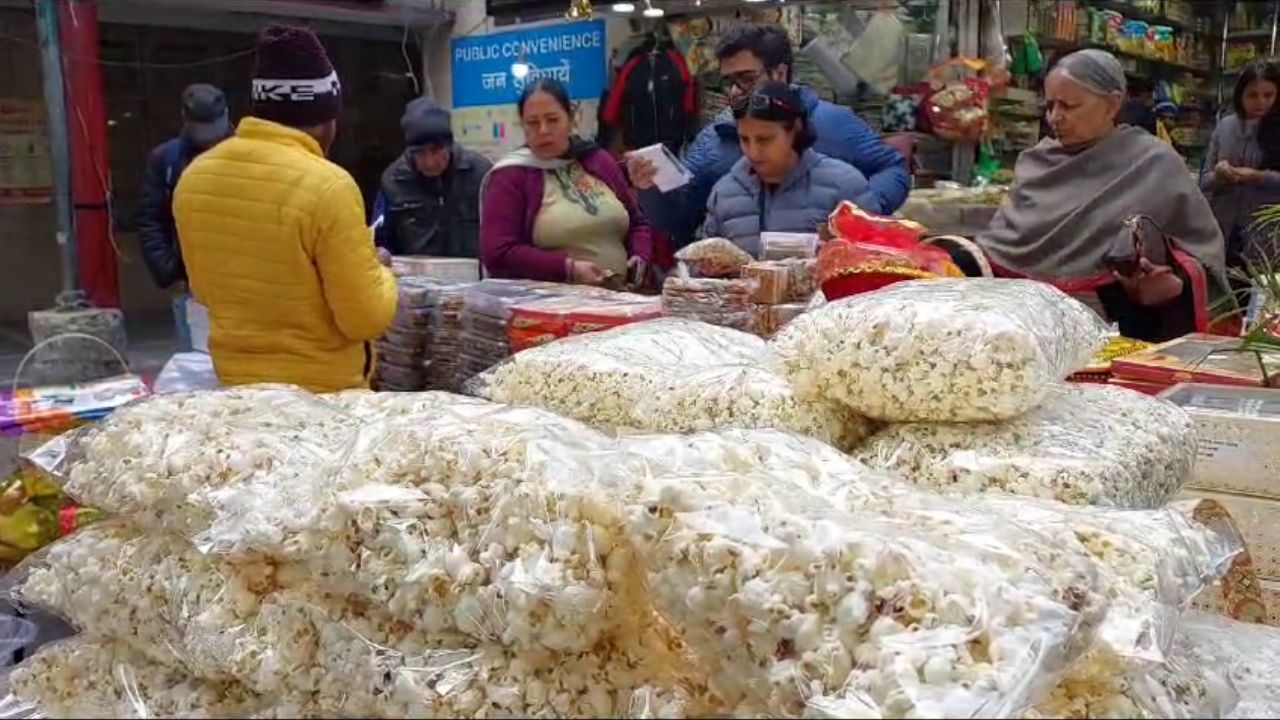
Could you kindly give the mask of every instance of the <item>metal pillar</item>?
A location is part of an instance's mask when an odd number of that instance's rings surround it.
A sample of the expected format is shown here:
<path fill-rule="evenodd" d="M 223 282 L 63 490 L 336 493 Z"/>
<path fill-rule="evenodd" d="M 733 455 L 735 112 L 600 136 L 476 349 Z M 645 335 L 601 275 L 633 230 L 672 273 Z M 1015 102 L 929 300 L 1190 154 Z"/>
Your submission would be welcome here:
<path fill-rule="evenodd" d="M 63 0 L 58 3 L 60 15 L 59 33 L 65 79 L 71 191 L 79 283 L 92 305 L 99 308 L 120 307 L 120 298 L 116 249 L 112 239 L 109 190 L 110 184 L 106 102 L 103 94 L 97 0 Z"/>
<path fill-rule="evenodd" d="M 62 299 L 73 302 L 79 291 L 77 260 L 70 192 L 70 159 L 62 61 L 58 25 L 58 9 L 56 0 L 36 0 L 36 20 L 42 58 L 43 90 L 51 154 L 56 231 L 61 261 Z"/>

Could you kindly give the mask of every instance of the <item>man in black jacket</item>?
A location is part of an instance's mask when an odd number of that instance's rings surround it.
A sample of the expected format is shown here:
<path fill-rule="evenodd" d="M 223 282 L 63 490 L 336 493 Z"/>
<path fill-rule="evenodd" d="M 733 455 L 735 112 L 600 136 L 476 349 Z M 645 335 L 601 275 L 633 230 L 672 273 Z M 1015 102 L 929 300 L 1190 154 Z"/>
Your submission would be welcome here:
<path fill-rule="evenodd" d="M 182 95 L 183 126 L 179 136 L 156 147 L 150 153 L 137 223 L 142 256 L 158 286 L 168 288 L 187 281 L 172 210 L 173 192 L 184 169 L 198 155 L 229 136 L 232 130 L 225 96 L 220 89 L 208 84 L 195 84 L 186 88 Z"/>
<path fill-rule="evenodd" d="M 478 258 L 480 182 L 493 165 L 487 158 L 454 142 L 450 113 L 423 97 L 408 103 L 401 124 L 405 134 L 406 151 L 383 172 L 378 200 L 375 207 L 376 244 L 392 254 L 458 258 Z"/>

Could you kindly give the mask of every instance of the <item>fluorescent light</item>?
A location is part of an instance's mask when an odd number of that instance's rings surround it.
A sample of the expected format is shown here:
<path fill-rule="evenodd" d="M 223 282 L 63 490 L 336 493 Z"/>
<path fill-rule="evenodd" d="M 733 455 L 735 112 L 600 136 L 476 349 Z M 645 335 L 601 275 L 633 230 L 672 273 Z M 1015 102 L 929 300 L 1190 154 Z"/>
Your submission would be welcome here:
<path fill-rule="evenodd" d="M 655 8 L 652 4 L 650 0 L 646 0 L 646 8 L 643 12 L 642 15 L 647 18 L 657 18 L 665 16 L 665 11 L 661 8 Z"/>
<path fill-rule="evenodd" d="M 631 13 L 635 11 L 635 7 L 634 3 L 628 2 L 616 2 L 611 7 L 612 11 L 619 13 Z"/>

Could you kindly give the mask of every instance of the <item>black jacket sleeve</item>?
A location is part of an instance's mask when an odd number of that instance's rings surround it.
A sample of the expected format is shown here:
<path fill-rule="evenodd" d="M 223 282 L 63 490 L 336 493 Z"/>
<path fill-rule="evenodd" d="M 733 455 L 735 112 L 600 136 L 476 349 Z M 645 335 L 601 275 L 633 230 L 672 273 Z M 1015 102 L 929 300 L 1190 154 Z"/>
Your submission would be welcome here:
<path fill-rule="evenodd" d="M 141 254 L 157 285 L 164 289 L 186 280 L 186 273 L 177 238 L 168 185 L 165 145 L 152 150 L 149 157 L 137 222 Z"/>

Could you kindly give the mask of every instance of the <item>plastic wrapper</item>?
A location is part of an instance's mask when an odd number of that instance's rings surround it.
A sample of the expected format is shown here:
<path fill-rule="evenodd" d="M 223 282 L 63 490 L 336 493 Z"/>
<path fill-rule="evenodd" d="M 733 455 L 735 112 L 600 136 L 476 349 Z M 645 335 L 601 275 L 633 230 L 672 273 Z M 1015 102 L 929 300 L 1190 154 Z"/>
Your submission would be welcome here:
<path fill-rule="evenodd" d="M 640 401 L 650 396 L 672 371 L 732 364 L 749 364 L 757 361 L 765 354 L 765 343 L 757 337 L 731 330 L 675 317 L 634 324 L 608 331 L 577 336 L 524 351 L 477 378 L 470 387 L 475 393 L 498 402 L 541 407 L 603 429 L 637 428 L 634 409 Z"/>
<path fill-rule="evenodd" d="M 611 583 L 623 588 L 629 553 L 609 513 L 588 494 L 594 472 L 584 459 L 609 449 L 608 439 L 577 423 L 529 408 L 458 408 L 370 426 L 362 432 L 334 481 L 342 489 L 318 523 L 288 539 L 300 557 L 310 558 L 316 582 L 359 595 L 403 620 L 420 623 L 431 632 L 454 632 L 511 647 L 585 651 L 623 619 L 617 616 L 628 605 Z"/>
<path fill-rule="evenodd" d="M 779 262 L 761 262 L 751 262 L 741 270 L 744 279 L 754 280 L 755 286 L 751 299 L 752 303 L 771 305 L 783 303 L 789 295 L 788 283 L 790 279 L 791 273 L 787 266 Z"/>
<path fill-rule="evenodd" d="M 456 390 L 459 386 L 457 359 L 462 327 L 461 315 L 466 291 L 471 284 L 441 286 L 438 305 L 432 308 L 431 332 L 428 339 L 427 388 L 433 390 Z"/>
<path fill-rule="evenodd" d="M 1213 528 L 1192 520 L 1184 509 L 1130 510 L 1070 506 L 1055 502 L 1009 496 L 981 496 L 970 499 L 945 498 L 894 486 L 867 487 L 865 478 L 874 477 L 874 471 L 854 465 L 840 470 L 837 462 L 826 462 L 820 479 L 814 490 L 834 506 L 856 513 L 876 512 L 882 524 L 898 523 L 913 531 L 928 532 L 986 552 L 1003 545 L 1008 557 L 1032 557 L 1049 567 L 1068 557 L 1091 566 L 1097 583 L 1091 587 L 1108 602 L 1108 612 L 1097 629 L 1098 644 L 1114 655 L 1145 662 L 1163 662 L 1171 645 L 1177 617 L 1197 593 L 1224 575 L 1243 545 L 1237 533 L 1214 524 Z"/>
<path fill-rule="evenodd" d="M 599 331 L 639 321 L 654 319 L 661 315 L 661 302 L 658 298 L 616 293 L 616 297 L 604 299 L 569 297 L 547 298 L 513 306 L 508 328 L 509 335 L 518 332 L 533 335 L 541 334 L 556 337 Z"/>
<path fill-rule="evenodd" d="M 1175 654 L 1160 664 L 1135 663 L 1102 651 L 1092 653 L 1073 667 L 1051 692 L 1027 713 L 1027 717 L 1037 719 L 1060 718 L 1146 718 L 1163 720 L 1232 717 L 1228 711 L 1237 703 L 1238 694 L 1223 666 L 1202 664 L 1180 648 Z"/>
<path fill-rule="evenodd" d="M 731 241 L 724 238 L 707 238 L 690 244 L 675 253 L 675 258 L 699 276 L 706 278 L 722 278 L 737 277 L 744 266 L 752 262 L 754 258 Z"/>
<path fill-rule="evenodd" d="M 867 242 L 852 242 L 838 239 L 825 244 L 818 260 L 817 273 L 824 292 L 832 300 L 875 290 L 906 280 L 939 277 L 964 277 L 964 273 L 956 266 L 945 251 L 917 244 L 913 247 L 893 247 Z"/>
<path fill-rule="evenodd" d="M 663 311 L 666 316 L 678 317 L 745 331 L 750 329 L 752 309 L 751 298 L 756 286 L 753 280 L 727 279 L 683 278 L 672 276 L 664 282 L 662 301 Z"/>
<path fill-rule="evenodd" d="M 788 269 L 787 291 L 786 303 L 807 303 L 817 291 L 816 266 L 816 259 L 810 258 L 791 258 L 777 261 Z"/>
<path fill-rule="evenodd" d="M 235 683 L 198 680 L 180 670 L 151 660 L 120 643 L 72 638 L 45 647 L 13 670 L 8 679 L 10 695 L 0 705 L 0 713 L 7 717 L 98 718 L 244 718 L 261 711 L 268 703 Z"/>
<path fill-rule="evenodd" d="M 673 372 L 667 375 L 669 380 L 646 397 L 642 397 L 634 410 L 633 426 L 656 432 L 684 433 L 722 429 L 776 428 L 819 439 L 845 451 L 851 451 L 873 431 L 871 423 L 836 403 L 819 400 L 799 400 L 786 380 L 770 370 L 759 366 L 743 365 L 718 367 L 692 372 Z"/>
<path fill-rule="evenodd" d="M 761 258 L 766 261 L 799 260 L 810 260 L 816 256 L 819 244 L 819 236 L 815 233 L 773 232 L 766 231 L 761 234 Z"/>
<path fill-rule="evenodd" d="M 796 319 L 770 343 L 800 396 L 836 399 L 869 418 L 891 421 L 971 421 L 1008 419 L 1039 406 L 1049 389 L 1087 361 L 1105 340 L 1107 327 L 1092 311 L 1055 288 L 1031 280 L 941 279 L 907 282 L 830 303 Z"/>
<path fill-rule="evenodd" d="M 0 567 L 9 567 L 30 553 L 98 519 L 101 514 L 95 509 L 82 507 L 67 499 L 58 487 L 30 468 L 22 468 L 0 483 Z"/>
<path fill-rule="evenodd" d="M 198 553 L 174 536 L 141 535 L 126 526 L 100 525 L 51 549 L 47 558 L 33 565 L 19 587 L 20 599 L 59 611 L 88 635 L 124 645 L 152 661 L 210 682 L 237 682 L 266 697 L 306 696 L 319 711 L 357 717 L 379 716 L 410 717 L 408 705 L 427 699 L 392 695 L 419 658 L 448 650 L 479 647 L 469 636 L 430 625 L 430 617 L 415 623 L 395 619 L 381 607 L 353 597 L 323 591 L 309 583 L 309 569 L 263 563 L 255 567 L 228 564 Z M 499 655 L 515 666 L 521 658 L 494 646 Z M 544 648 L 542 657 L 555 657 Z"/>
<path fill-rule="evenodd" d="M 1108 654 L 1141 662 L 1156 663 L 1166 661 L 1174 640 L 1177 620 L 1196 595 L 1222 576 L 1243 547 L 1238 535 L 1218 527 L 1209 527 L 1194 521 L 1180 509 L 1143 510 L 1137 511 L 1071 506 L 1016 498 L 989 498 L 970 505 L 979 517 L 988 516 L 1029 528 L 1059 548 L 1075 552 L 1091 561 L 1105 589 L 1110 608 L 1097 636 Z M 927 517 L 937 518 L 936 509 L 928 508 Z M 967 529 L 957 524 L 953 529 L 957 532 Z"/>
<path fill-rule="evenodd" d="M 17 389 L 5 388 L 0 391 L 0 436 L 16 436 L 29 433 L 60 432 L 81 423 L 98 420 L 109 415 L 118 408 L 148 395 L 147 387 L 140 377 L 133 375 L 123 375 L 81 384 L 59 385 Z"/>
<path fill-rule="evenodd" d="M 1039 408 L 1007 421 L 953 425 L 941 423 L 913 423 L 888 426 L 858 451 L 859 459 L 873 466 L 893 471 L 915 483 L 941 491 L 965 493 L 995 491 L 1055 499 L 1067 503 L 1136 508 L 1161 508 L 1189 479 L 1198 448 L 1194 422 L 1188 414 L 1171 403 L 1127 390 L 1101 385 L 1066 385 L 1055 388 Z"/>
<path fill-rule="evenodd" d="M 415 367 L 403 367 L 387 364 L 381 364 L 376 367 L 371 382 L 371 386 L 379 391 L 400 392 L 416 391 L 426 386 L 427 380 L 427 363 L 423 360 Z"/>
<path fill-rule="evenodd" d="M 714 699 L 700 696 L 681 687 L 674 679 L 668 648 L 619 647 L 606 644 L 593 652 L 557 654 L 547 652 L 514 654 L 497 646 L 443 648 L 413 655 L 391 652 L 385 653 L 386 678 L 366 688 L 352 687 L 344 703 L 338 703 L 339 712 L 351 717 L 367 717 L 354 711 L 371 705 L 363 696 L 374 696 L 382 717 L 399 718 L 538 717 L 651 718 L 707 717 L 720 709 Z"/>
<path fill-rule="evenodd" d="M 1274 718 L 1280 715 L 1280 685 L 1274 668 L 1280 667 L 1280 630 L 1251 623 L 1243 623 L 1219 616 L 1196 612 L 1187 614 L 1181 626 L 1182 640 L 1180 645 L 1191 660 L 1203 666 L 1225 668 L 1239 696 L 1238 704 L 1220 717 L 1250 719 Z"/>
<path fill-rule="evenodd" d="M 838 205 L 829 218 L 828 223 L 831 232 L 837 237 L 852 243 L 866 243 L 871 245 L 889 248 L 908 249 L 916 247 L 927 231 L 923 225 L 903 218 L 876 215 L 863 210 L 854 203 L 846 201 Z"/>
<path fill-rule="evenodd" d="M 432 391 L 412 393 L 381 393 L 360 389 L 317 396 L 323 401 L 363 422 L 376 422 L 448 408 L 463 406 L 486 408 L 492 406 L 487 400 L 440 391 Z"/>
<path fill-rule="evenodd" d="M 854 513 L 841 510 L 830 499 L 772 475 L 740 473 L 657 478 L 644 501 L 628 510 L 648 571 L 648 583 L 655 606 L 682 635 L 708 676 L 708 687 L 742 715 L 850 717 L 961 717 L 1017 715 L 1088 645 L 1089 626 L 1105 613 L 1105 601 L 1095 593 L 1087 565 L 1063 551 L 1049 564 L 995 550 L 984 553 L 978 543 L 955 543 L 900 522 L 884 525 L 875 512 Z"/>
<path fill-rule="evenodd" d="M 71 499 L 114 515 L 127 516 L 145 528 L 166 528 L 192 540 L 203 549 L 229 553 L 280 552 L 281 529 L 307 524 L 330 488 L 324 471 L 342 457 L 358 419 L 303 391 L 285 387 L 259 386 L 198 393 L 158 396 L 122 408 L 106 420 L 52 440 L 29 457 L 35 465 L 56 476 Z"/>

